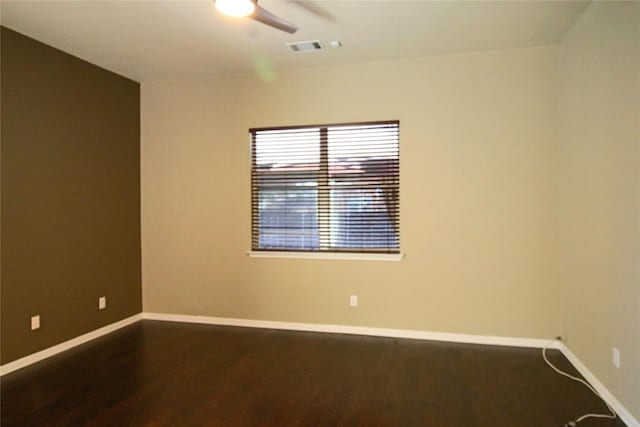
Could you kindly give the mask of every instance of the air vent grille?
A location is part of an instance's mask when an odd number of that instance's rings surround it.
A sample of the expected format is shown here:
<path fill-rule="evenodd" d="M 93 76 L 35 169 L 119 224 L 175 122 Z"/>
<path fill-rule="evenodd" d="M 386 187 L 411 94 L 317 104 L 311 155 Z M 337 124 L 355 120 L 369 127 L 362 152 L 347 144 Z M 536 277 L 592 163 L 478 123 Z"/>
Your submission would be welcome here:
<path fill-rule="evenodd" d="M 304 42 L 287 43 L 287 45 L 291 51 L 296 52 L 309 52 L 316 51 L 324 49 L 322 45 L 319 41 L 306 41 Z"/>

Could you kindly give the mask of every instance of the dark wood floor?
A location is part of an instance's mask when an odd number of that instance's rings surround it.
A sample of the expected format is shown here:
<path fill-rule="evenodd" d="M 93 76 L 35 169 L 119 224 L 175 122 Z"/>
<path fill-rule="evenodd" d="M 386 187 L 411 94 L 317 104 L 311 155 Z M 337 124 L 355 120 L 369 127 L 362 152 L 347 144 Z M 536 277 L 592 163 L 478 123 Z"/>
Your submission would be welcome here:
<path fill-rule="evenodd" d="M 539 350 L 430 342 L 413 340 L 223 327 L 144 321 L 37 364 L 4 376 L 1 381 L 1 426 L 320 426 L 506 426 L 531 427 L 560 426 L 585 412 L 606 410 L 604 405 L 581 385 L 555 374 L 544 364 Z M 556 364 L 577 374 L 559 352 L 551 351 L 548 356 Z M 579 426 L 625 426 L 621 421 L 589 420 Z"/>

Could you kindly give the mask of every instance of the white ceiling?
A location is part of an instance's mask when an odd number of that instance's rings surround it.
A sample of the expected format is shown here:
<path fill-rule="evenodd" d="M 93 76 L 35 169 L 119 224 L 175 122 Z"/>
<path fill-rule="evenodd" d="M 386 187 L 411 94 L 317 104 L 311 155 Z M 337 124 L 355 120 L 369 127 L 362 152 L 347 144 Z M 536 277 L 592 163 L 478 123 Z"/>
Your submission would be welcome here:
<path fill-rule="evenodd" d="M 298 33 L 291 35 L 244 18 L 231 18 L 220 15 L 215 9 L 211 0 L 189 1 L 144 0 L 122 1 L 51 1 L 1 0 L 2 25 L 137 81 L 194 78 L 260 71 L 267 79 L 271 70 L 468 52 L 531 47 L 558 43 L 589 3 L 582 1 L 459 1 L 348 0 L 334 1 L 314 0 L 311 5 L 334 17 L 328 19 L 312 13 L 294 2 L 282 0 L 261 0 L 259 5 L 300 26 Z M 326 50 L 310 53 L 292 53 L 285 46 L 285 42 L 321 40 Z M 329 41 L 341 40 L 344 46 L 339 49 L 329 48 Z"/>

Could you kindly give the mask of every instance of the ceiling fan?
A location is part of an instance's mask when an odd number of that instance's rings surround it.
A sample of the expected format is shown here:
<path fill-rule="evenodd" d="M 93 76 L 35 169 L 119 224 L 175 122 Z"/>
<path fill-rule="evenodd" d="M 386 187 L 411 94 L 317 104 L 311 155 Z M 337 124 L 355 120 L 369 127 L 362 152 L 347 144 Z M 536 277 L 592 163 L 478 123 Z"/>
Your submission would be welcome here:
<path fill-rule="evenodd" d="M 283 31 L 290 33 L 294 33 L 298 30 L 297 26 L 277 16 L 258 5 L 258 0 L 215 0 L 215 6 L 217 10 L 226 15 L 237 17 L 246 17 Z"/>

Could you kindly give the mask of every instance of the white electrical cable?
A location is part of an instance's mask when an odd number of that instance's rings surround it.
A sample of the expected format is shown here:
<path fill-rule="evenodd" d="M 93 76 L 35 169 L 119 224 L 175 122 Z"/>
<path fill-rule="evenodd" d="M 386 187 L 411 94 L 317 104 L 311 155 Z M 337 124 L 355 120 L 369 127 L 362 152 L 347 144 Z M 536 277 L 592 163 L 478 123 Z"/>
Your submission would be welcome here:
<path fill-rule="evenodd" d="M 581 383 L 594 393 L 595 395 L 599 398 L 604 402 L 611 414 L 602 414 L 588 413 L 579 417 L 574 421 L 568 423 L 569 426 L 574 426 L 584 420 L 590 418 L 602 418 L 613 419 L 617 418 L 616 413 L 606 401 L 589 383 L 582 379 L 574 376 L 562 371 L 551 363 L 547 358 L 546 353 L 547 347 L 543 347 L 542 352 L 543 358 L 547 365 L 559 374 Z"/>

